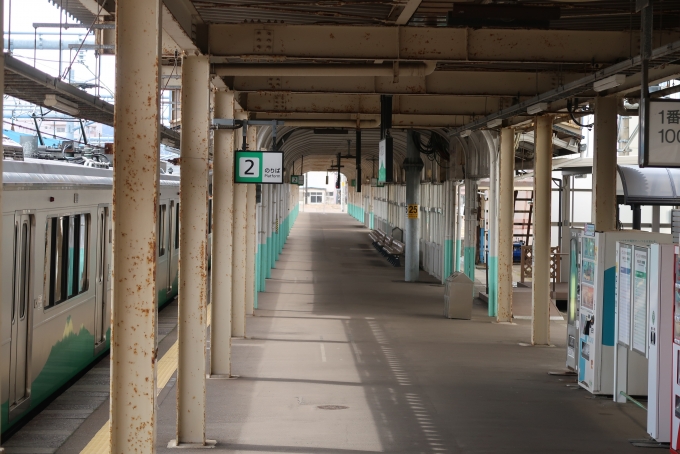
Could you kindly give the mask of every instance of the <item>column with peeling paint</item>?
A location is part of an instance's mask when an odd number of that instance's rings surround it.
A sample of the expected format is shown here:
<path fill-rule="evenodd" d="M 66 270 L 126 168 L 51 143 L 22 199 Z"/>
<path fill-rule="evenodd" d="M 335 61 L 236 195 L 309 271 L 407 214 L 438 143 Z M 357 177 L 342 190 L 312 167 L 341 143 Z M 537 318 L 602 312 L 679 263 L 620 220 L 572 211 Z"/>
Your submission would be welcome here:
<path fill-rule="evenodd" d="M 126 454 L 134 452 L 155 452 L 156 420 L 156 268 L 157 246 L 156 232 L 159 174 L 159 133 L 160 91 L 158 86 L 161 30 L 161 0 L 118 0 L 117 5 L 117 61 L 114 123 L 125 126 L 116 128 L 114 139 L 115 152 L 113 186 L 113 292 L 115 296 L 112 311 L 111 356 L 110 453 L 115 454 Z"/>
<path fill-rule="evenodd" d="M 406 205 L 417 205 L 418 217 L 413 219 L 407 218 L 404 232 L 405 246 L 405 282 L 416 282 L 419 276 L 420 246 L 419 237 L 420 239 L 420 186 L 421 172 L 424 165 L 414 141 L 413 132 L 407 130 L 407 154 L 402 167 L 406 170 Z"/>
<path fill-rule="evenodd" d="M 498 226 L 497 222 L 498 188 L 498 175 L 499 151 L 495 141 L 488 139 L 490 158 L 490 171 L 488 201 L 489 230 L 488 239 L 488 259 L 487 264 L 489 281 L 487 284 L 489 290 L 488 299 L 488 316 L 493 317 L 497 317 L 498 295 Z"/>
<path fill-rule="evenodd" d="M 461 271 L 461 261 L 460 259 L 462 250 L 461 237 L 461 231 L 463 223 L 461 212 L 462 203 L 461 202 L 461 182 L 457 182 L 455 188 L 455 196 L 456 200 L 455 205 L 455 209 L 454 242 L 455 240 L 454 249 L 454 258 L 453 267 L 454 271 L 459 272 Z"/>
<path fill-rule="evenodd" d="M 500 142 L 499 186 L 498 197 L 498 289 L 497 298 L 498 302 L 497 317 L 497 322 L 512 322 L 512 306 L 513 292 L 512 277 L 513 253 L 514 205 L 514 164 L 515 158 L 514 135 L 514 129 L 510 128 L 501 129 Z"/>
<path fill-rule="evenodd" d="M 534 174 L 534 219 L 532 297 L 532 322 L 531 341 L 533 345 L 550 345 L 550 263 L 551 217 L 552 156 L 552 117 L 547 115 L 536 118 Z"/>
<path fill-rule="evenodd" d="M 253 315 L 255 300 L 255 265 L 256 243 L 256 230 L 257 212 L 256 193 L 257 187 L 253 184 L 247 185 L 246 204 L 246 268 L 245 307 L 246 315 Z M 247 133 L 247 142 L 249 150 L 257 150 L 257 127 L 249 127 Z"/>
<path fill-rule="evenodd" d="M 233 257 L 232 292 L 232 337 L 239 338 L 245 337 L 246 321 L 245 322 L 246 306 L 246 302 L 247 244 L 247 194 L 249 185 L 245 184 L 234 184 L 234 196 L 233 208 L 234 206 Z M 235 118 L 239 120 L 243 120 L 247 119 L 247 115 L 244 111 L 237 109 L 235 113 Z M 243 141 L 242 134 L 235 134 L 236 148 L 241 149 Z"/>
<path fill-rule="evenodd" d="M 181 160 L 182 172 L 180 183 L 180 249 L 178 315 L 178 343 L 179 349 L 177 379 L 177 445 L 202 446 L 206 444 L 205 433 L 205 378 L 207 303 L 208 190 L 209 110 L 209 57 L 188 55 L 182 60 L 182 112 Z"/>
<path fill-rule="evenodd" d="M 232 260 L 234 165 L 234 132 L 230 130 L 214 130 L 213 193 L 213 225 L 211 267 L 211 301 L 212 321 L 210 331 L 211 335 L 210 362 L 210 377 L 231 377 Z M 215 118 L 229 119 L 234 117 L 234 96 L 232 92 L 219 91 L 215 92 Z"/>
<path fill-rule="evenodd" d="M 610 231 L 616 229 L 616 211 L 617 207 L 616 188 L 616 170 L 618 139 L 618 118 L 617 113 L 618 99 L 614 97 L 595 97 L 594 136 L 592 213 L 591 218 L 596 231 Z"/>

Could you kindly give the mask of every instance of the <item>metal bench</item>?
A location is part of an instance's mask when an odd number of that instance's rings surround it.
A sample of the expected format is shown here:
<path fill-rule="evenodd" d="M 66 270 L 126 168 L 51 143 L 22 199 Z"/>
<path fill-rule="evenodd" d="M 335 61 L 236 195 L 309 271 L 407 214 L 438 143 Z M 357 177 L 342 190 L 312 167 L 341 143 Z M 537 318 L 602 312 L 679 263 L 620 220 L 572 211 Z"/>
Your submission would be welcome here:
<path fill-rule="evenodd" d="M 380 230 L 372 230 L 369 234 L 370 239 L 371 237 L 372 243 L 375 245 L 377 243 L 381 242 L 386 237 L 385 233 Z"/>
<path fill-rule="evenodd" d="M 404 254 L 405 248 L 405 244 L 397 240 L 392 239 L 390 245 L 384 248 L 388 260 L 393 266 L 397 267 L 401 266 L 401 258 Z"/>

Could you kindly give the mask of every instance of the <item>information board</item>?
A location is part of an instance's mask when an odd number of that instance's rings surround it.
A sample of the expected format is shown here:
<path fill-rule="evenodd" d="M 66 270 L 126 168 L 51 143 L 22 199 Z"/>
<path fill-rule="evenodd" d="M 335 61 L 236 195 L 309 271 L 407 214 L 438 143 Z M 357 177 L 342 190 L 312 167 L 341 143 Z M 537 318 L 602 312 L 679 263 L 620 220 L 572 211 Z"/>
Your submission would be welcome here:
<path fill-rule="evenodd" d="M 245 151 L 235 151 L 235 169 L 234 173 L 235 183 L 258 184 L 283 184 L 283 152 L 255 151 Z"/>
<path fill-rule="evenodd" d="M 644 155 L 642 165 L 654 167 L 680 167 L 680 100 L 664 99 L 649 99 L 649 125 L 647 129 L 649 147 Z"/>
<path fill-rule="evenodd" d="M 632 340 L 631 345 L 632 349 L 642 354 L 646 355 L 647 312 L 647 302 L 648 260 L 648 249 L 641 247 L 635 247 L 634 251 L 633 268 L 633 295 L 632 310 Z"/>
<path fill-rule="evenodd" d="M 623 345 L 629 346 L 630 342 L 631 306 L 631 281 L 633 246 L 628 244 L 619 244 L 618 259 L 618 273 L 617 304 L 618 326 L 618 342 Z"/>
<path fill-rule="evenodd" d="M 594 307 L 595 291 L 594 287 L 597 270 L 595 238 L 588 238 L 584 237 L 582 240 L 581 269 L 581 307 L 582 307 L 594 312 Z"/>
<path fill-rule="evenodd" d="M 291 175 L 290 184 L 300 185 L 304 185 L 305 184 L 304 175 Z"/>
<path fill-rule="evenodd" d="M 407 205 L 407 218 L 410 219 L 418 219 L 419 217 L 419 205 L 415 204 L 411 204 Z"/>

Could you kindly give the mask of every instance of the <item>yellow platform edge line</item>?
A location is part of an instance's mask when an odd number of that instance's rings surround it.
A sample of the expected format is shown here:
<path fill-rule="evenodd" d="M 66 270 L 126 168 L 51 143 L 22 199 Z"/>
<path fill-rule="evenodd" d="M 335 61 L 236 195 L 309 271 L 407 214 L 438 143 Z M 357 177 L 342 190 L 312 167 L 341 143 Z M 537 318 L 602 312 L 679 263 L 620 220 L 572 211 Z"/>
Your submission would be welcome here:
<path fill-rule="evenodd" d="M 178 341 L 175 342 L 159 361 L 157 367 L 157 395 L 161 392 L 167 384 L 177 368 L 178 358 Z M 95 435 L 81 452 L 80 454 L 105 454 L 109 452 L 110 422 L 108 420 Z M 207 326 L 210 326 L 211 320 L 211 306 L 207 307 Z"/>

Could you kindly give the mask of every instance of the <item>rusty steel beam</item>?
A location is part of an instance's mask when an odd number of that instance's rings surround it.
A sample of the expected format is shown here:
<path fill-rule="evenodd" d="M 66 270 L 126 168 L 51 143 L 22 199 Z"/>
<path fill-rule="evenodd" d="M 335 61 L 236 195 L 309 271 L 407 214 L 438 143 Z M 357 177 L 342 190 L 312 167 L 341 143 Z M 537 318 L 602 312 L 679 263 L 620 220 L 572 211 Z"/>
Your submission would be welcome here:
<path fill-rule="evenodd" d="M 515 151 L 515 137 L 513 128 L 502 128 L 500 136 L 500 154 L 499 177 L 498 208 L 498 265 L 497 322 L 502 323 L 512 323 L 513 280 L 512 276 L 513 252 L 514 206 L 514 173 Z"/>
<path fill-rule="evenodd" d="M 505 97 L 534 96 L 538 93 L 554 89 L 562 83 L 572 82 L 584 76 L 584 73 L 526 72 L 479 71 L 445 71 L 439 70 L 423 77 L 401 77 L 395 82 L 393 77 L 374 77 L 370 76 L 348 77 L 253 76 L 247 77 L 237 76 L 227 80 L 230 87 L 237 92 L 286 93 L 331 93 L 364 94 L 445 95 L 472 96 L 501 96 Z"/>
<path fill-rule="evenodd" d="M 112 313 L 111 358 L 110 453 L 115 454 L 126 454 L 134 452 L 155 452 L 156 420 L 156 278 L 157 241 L 156 233 L 159 170 L 160 122 L 160 91 L 158 85 L 161 31 L 160 0 L 117 0 L 117 55 L 115 124 L 126 126 L 116 128 L 114 139 L 115 149 L 113 193 L 113 292 L 115 296 Z"/>
<path fill-rule="evenodd" d="M 516 63 L 539 62 L 610 64 L 630 57 L 631 49 L 639 49 L 639 33 L 633 29 L 629 32 L 549 30 L 447 28 L 437 27 L 406 27 L 272 24 L 250 23 L 246 24 L 214 24 L 208 26 L 208 41 L 213 63 L 226 63 L 228 58 L 258 59 L 258 61 L 280 61 L 289 59 L 376 60 L 418 61 L 427 60 L 451 62 L 511 62 Z M 680 39 L 678 32 L 668 32 L 658 37 L 654 46 Z"/>

